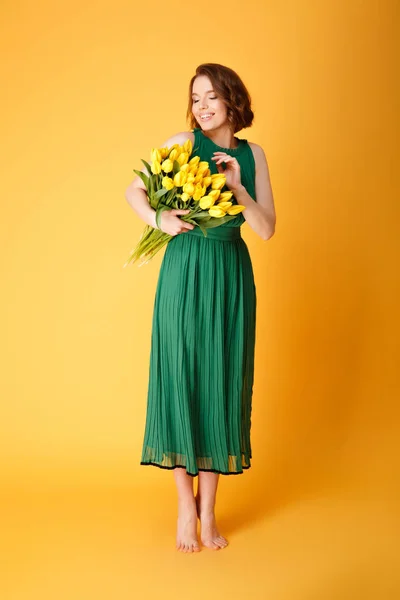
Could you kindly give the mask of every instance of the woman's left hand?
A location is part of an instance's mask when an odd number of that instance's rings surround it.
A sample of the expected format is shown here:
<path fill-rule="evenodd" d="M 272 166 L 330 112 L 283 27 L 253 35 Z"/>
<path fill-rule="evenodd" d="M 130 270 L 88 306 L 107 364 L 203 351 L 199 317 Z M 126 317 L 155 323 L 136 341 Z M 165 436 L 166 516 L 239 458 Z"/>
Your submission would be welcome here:
<path fill-rule="evenodd" d="M 218 172 L 224 174 L 226 178 L 226 185 L 230 190 L 234 190 L 238 188 L 241 184 L 241 172 L 239 163 L 235 157 L 223 152 L 214 152 L 212 159 L 215 163 L 217 167 Z M 226 162 L 226 168 L 224 169 L 221 163 Z"/>

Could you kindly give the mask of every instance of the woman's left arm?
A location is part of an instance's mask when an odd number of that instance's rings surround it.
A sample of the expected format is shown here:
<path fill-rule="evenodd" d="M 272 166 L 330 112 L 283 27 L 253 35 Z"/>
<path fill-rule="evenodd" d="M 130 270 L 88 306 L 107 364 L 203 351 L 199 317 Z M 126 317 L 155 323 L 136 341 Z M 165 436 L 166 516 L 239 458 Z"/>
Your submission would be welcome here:
<path fill-rule="evenodd" d="M 250 143 L 255 160 L 256 170 L 255 186 L 256 202 L 250 196 L 242 184 L 235 190 L 232 190 L 239 204 L 246 206 L 243 215 L 250 226 L 263 240 L 267 240 L 271 238 L 275 232 L 276 219 L 276 215 L 268 165 L 264 151 L 262 147 L 254 143 Z"/>
<path fill-rule="evenodd" d="M 244 217 L 254 231 L 265 241 L 271 238 L 275 232 L 276 216 L 268 166 L 265 154 L 261 146 L 257 144 L 249 142 L 255 159 L 255 187 L 256 201 L 249 195 L 246 189 L 241 182 L 240 175 L 240 167 L 238 161 L 234 158 L 222 152 L 214 152 L 218 171 L 227 175 L 227 185 L 234 195 L 238 203 L 246 207 L 243 213 Z M 226 162 L 227 169 L 223 170 L 219 163 Z"/>

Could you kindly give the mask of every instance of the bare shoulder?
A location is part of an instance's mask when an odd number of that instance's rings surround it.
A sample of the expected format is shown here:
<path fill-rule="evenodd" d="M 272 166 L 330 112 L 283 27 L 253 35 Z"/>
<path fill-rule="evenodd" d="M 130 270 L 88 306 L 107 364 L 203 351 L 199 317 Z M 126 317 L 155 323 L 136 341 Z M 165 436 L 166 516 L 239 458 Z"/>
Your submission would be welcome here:
<path fill-rule="evenodd" d="M 263 149 L 260 145 L 253 142 L 248 142 L 248 143 L 252 150 L 256 165 L 256 168 L 259 167 L 264 164 L 265 165 L 267 161 L 265 153 Z"/>
<path fill-rule="evenodd" d="M 173 135 L 166 140 L 161 146 L 162 147 L 168 147 L 174 145 L 172 144 L 177 144 L 182 145 L 188 140 L 190 140 L 193 145 L 194 141 L 194 133 L 191 131 L 183 131 L 185 132 L 180 132 Z"/>

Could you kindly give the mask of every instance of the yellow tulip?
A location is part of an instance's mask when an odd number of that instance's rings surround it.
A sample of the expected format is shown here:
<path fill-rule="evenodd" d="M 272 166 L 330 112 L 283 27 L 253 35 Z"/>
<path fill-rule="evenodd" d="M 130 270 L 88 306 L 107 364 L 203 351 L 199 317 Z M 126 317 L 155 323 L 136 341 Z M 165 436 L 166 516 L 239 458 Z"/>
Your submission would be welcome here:
<path fill-rule="evenodd" d="M 187 176 L 185 172 L 181 171 L 180 171 L 176 173 L 174 177 L 174 182 L 175 186 L 180 187 L 182 187 L 186 182 L 186 178 Z"/>
<path fill-rule="evenodd" d="M 232 202 L 224 201 L 226 202 L 218 202 L 217 206 L 221 208 L 226 211 L 228 208 L 232 206 Z"/>
<path fill-rule="evenodd" d="M 233 192 L 229 191 L 227 191 L 220 194 L 219 199 L 221 202 L 224 201 L 228 201 L 232 198 L 233 194 Z"/>
<path fill-rule="evenodd" d="M 192 151 L 192 143 L 190 139 L 187 139 L 183 145 L 183 148 L 185 152 L 187 152 L 189 156 L 191 155 Z"/>
<path fill-rule="evenodd" d="M 191 196 L 193 195 L 195 190 L 195 186 L 190 182 L 186 182 L 186 183 L 183 187 L 183 192 Z"/>
<path fill-rule="evenodd" d="M 195 178 L 193 174 L 189 172 L 187 175 L 187 183 L 193 183 L 195 180 Z M 181 170 L 183 170 L 182 167 Z"/>
<path fill-rule="evenodd" d="M 201 208 L 204 210 L 209 209 L 214 203 L 215 202 L 213 198 L 208 195 L 206 195 L 201 198 L 199 203 Z"/>
<path fill-rule="evenodd" d="M 156 161 L 160 163 L 161 163 L 162 159 L 162 155 L 159 149 L 154 148 L 151 152 L 151 159 L 153 162 Z"/>
<path fill-rule="evenodd" d="M 169 150 L 169 148 L 167 147 L 162 147 L 164 148 L 160 148 L 161 158 L 164 159 L 168 156 Z"/>
<path fill-rule="evenodd" d="M 189 162 L 189 165 L 191 165 L 191 167 L 196 166 L 196 169 L 201 157 L 197 156 L 194 156 Z"/>
<path fill-rule="evenodd" d="M 174 187 L 174 183 L 172 179 L 170 177 L 166 176 L 162 178 L 162 184 L 165 189 L 170 190 Z"/>
<path fill-rule="evenodd" d="M 218 206 L 212 206 L 208 211 L 211 216 L 219 218 L 225 216 L 225 211 Z"/>
<path fill-rule="evenodd" d="M 185 172 L 188 173 L 189 173 L 190 168 L 188 164 L 186 163 L 180 166 L 180 170 Z"/>
<path fill-rule="evenodd" d="M 181 194 L 181 199 L 185 202 L 186 202 L 190 199 L 190 195 L 184 192 L 184 193 Z"/>
<path fill-rule="evenodd" d="M 204 187 L 199 184 L 196 184 L 195 189 L 193 196 L 193 199 L 196 201 L 200 200 L 204 195 L 205 193 Z"/>
<path fill-rule="evenodd" d="M 175 160 L 176 160 L 179 155 L 179 153 L 178 149 L 174 148 L 173 148 L 170 153 L 168 158 L 173 162 Z"/>
<path fill-rule="evenodd" d="M 162 164 L 161 165 L 162 170 L 166 173 L 168 173 L 172 171 L 173 169 L 173 163 L 169 158 L 165 160 L 164 160 Z"/>
<path fill-rule="evenodd" d="M 209 187 L 211 183 L 211 177 L 205 176 L 207 177 L 203 177 L 203 185 L 206 185 L 204 186 Z"/>
<path fill-rule="evenodd" d="M 226 210 L 227 214 L 232 215 L 236 215 L 243 211 L 246 207 L 242 205 L 234 205 Z"/>
<path fill-rule="evenodd" d="M 213 190 L 219 190 L 223 188 L 226 182 L 226 177 L 223 175 L 219 178 L 220 179 L 216 178 L 212 181 L 211 186 Z"/>
<path fill-rule="evenodd" d="M 153 174 L 157 174 L 156 175 L 161 173 L 161 164 L 157 161 L 153 161 L 151 165 L 151 170 Z"/>
<path fill-rule="evenodd" d="M 194 178 L 194 182 L 197 183 L 201 183 L 203 181 L 203 177 L 201 173 L 197 173 Z"/>
<path fill-rule="evenodd" d="M 220 190 L 213 190 L 209 192 L 209 195 L 213 197 L 215 201 L 219 199 L 220 194 Z"/>
<path fill-rule="evenodd" d="M 182 152 L 178 157 L 177 160 L 180 166 L 187 163 L 188 161 L 189 156 L 186 152 Z"/>
<path fill-rule="evenodd" d="M 197 176 L 201 176 L 202 179 L 206 177 L 207 176 L 206 174 L 206 170 L 202 169 L 198 169 L 197 173 L 196 174 Z"/>

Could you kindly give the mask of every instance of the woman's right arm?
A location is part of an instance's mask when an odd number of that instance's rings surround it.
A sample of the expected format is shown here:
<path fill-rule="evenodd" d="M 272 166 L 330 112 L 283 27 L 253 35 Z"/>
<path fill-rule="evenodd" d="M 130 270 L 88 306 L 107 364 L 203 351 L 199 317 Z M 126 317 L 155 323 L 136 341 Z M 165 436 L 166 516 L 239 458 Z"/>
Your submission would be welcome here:
<path fill-rule="evenodd" d="M 125 192 L 125 197 L 129 205 L 144 222 L 154 228 L 158 228 L 155 221 L 156 211 L 150 205 L 148 200 L 145 186 L 140 177 L 136 175 L 135 179 L 130 183 Z M 165 232 L 171 235 L 176 235 L 194 227 L 192 224 L 182 221 L 178 215 L 184 215 L 191 211 L 188 210 L 173 209 L 170 211 L 163 211 L 160 218 L 160 229 Z M 193 137 L 193 132 L 183 132 L 175 135 L 168 139 L 161 147 L 169 147 L 176 143 L 182 144 L 187 140 Z M 147 169 L 143 168 L 141 171 L 147 174 Z"/>
<path fill-rule="evenodd" d="M 158 228 L 155 221 L 156 212 L 150 205 L 147 196 L 146 189 L 142 181 L 138 175 L 129 185 L 125 192 L 125 197 L 128 203 L 131 207 L 142 220 L 153 228 Z"/>

